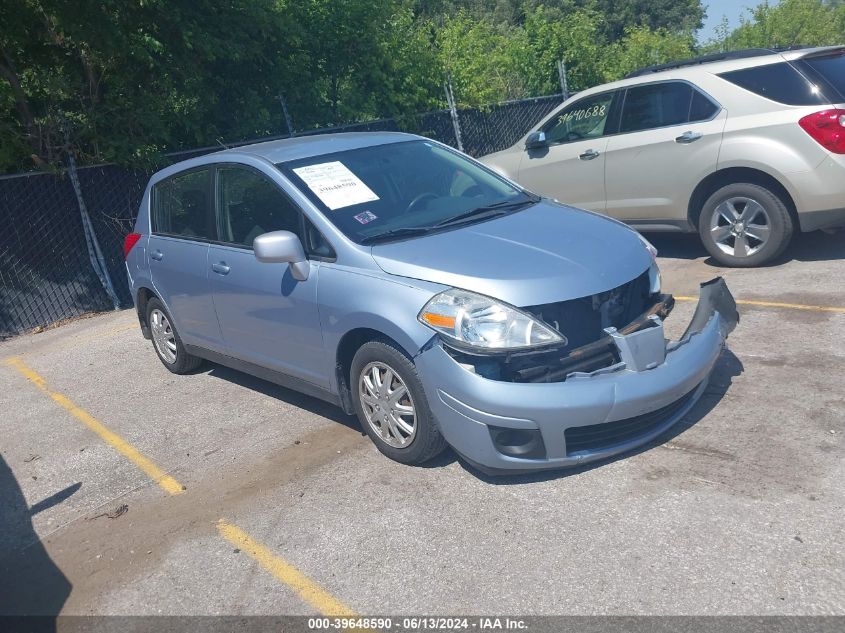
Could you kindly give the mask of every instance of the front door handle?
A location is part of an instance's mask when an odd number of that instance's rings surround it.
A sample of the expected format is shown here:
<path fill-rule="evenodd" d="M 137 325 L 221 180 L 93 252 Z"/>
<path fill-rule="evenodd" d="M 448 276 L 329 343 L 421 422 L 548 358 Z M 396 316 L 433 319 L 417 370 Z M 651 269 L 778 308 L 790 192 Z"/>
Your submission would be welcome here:
<path fill-rule="evenodd" d="M 700 133 L 691 131 L 688 131 L 683 134 L 675 138 L 675 142 L 681 144 L 688 144 L 698 140 L 704 136 Z"/>
<path fill-rule="evenodd" d="M 157 261 L 161 261 L 164 257 L 164 253 L 157 249 L 150 252 L 150 257 L 155 260 Z"/>
<path fill-rule="evenodd" d="M 601 153 L 591 149 L 590 149 L 585 152 L 579 155 L 580 160 L 591 160 L 597 158 Z"/>
<path fill-rule="evenodd" d="M 230 266 L 226 265 L 225 262 L 221 262 L 213 264 L 211 267 L 214 272 L 223 275 L 227 275 L 230 271 Z"/>

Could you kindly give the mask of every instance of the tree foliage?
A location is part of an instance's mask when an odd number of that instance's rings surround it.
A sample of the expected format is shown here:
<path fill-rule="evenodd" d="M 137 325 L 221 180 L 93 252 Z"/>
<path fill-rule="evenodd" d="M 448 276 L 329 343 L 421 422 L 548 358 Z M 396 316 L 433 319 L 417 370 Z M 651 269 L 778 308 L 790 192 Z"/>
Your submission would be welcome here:
<path fill-rule="evenodd" d="M 382 117 L 394 117 L 444 107 L 443 81 L 450 76 L 460 105 L 475 105 L 560 91 L 557 62 L 565 60 L 570 89 L 579 90 L 620 77 L 638 67 L 691 56 L 699 51 L 693 36 L 704 14 L 700 0 L 226 0 L 0 0 L 0 172 L 59 166 L 71 150 L 81 163 L 142 161 L 165 152 L 288 132 L 280 101 L 284 100 L 296 130 Z M 709 47 L 717 49 L 772 45 L 842 43 L 845 31 L 845 4 L 838 0 L 783 0 L 777 6 L 759 5 L 732 32 L 726 25 Z"/>
<path fill-rule="evenodd" d="M 783 0 L 775 6 L 765 2 L 748 11 L 748 15 L 742 17 L 740 26 L 732 32 L 724 28 L 719 39 L 710 44 L 711 48 L 726 50 L 772 46 L 787 47 L 802 45 L 832 45 L 845 43 L 845 3 L 841 0 Z"/>

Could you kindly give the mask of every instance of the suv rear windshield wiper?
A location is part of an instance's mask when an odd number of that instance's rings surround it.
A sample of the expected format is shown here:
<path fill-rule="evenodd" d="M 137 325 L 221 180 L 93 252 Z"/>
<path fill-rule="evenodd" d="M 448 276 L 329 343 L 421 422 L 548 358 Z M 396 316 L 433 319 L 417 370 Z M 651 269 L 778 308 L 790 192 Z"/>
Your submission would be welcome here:
<path fill-rule="evenodd" d="M 535 204 L 541 199 L 537 196 L 528 196 L 527 198 L 518 200 L 506 200 L 474 208 L 458 215 L 444 220 L 433 225 L 434 229 L 459 224 L 471 219 L 489 215 L 494 216 L 503 214 L 508 211 L 516 210 L 516 209 Z"/>

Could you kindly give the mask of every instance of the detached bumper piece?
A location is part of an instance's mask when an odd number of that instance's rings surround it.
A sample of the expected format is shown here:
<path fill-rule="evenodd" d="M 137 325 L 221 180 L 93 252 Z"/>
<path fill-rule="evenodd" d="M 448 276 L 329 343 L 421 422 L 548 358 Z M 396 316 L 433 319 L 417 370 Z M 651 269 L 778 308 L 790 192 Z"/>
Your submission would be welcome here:
<path fill-rule="evenodd" d="M 700 297 L 693 317 L 682 339 L 702 330 L 715 312 L 719 312 L 722 334 L 725 339 L 734 330 L 740 319 L 735 300 L 722 277 L 717 277 L 712 280 L 702 283 L 700 287 Z"/>

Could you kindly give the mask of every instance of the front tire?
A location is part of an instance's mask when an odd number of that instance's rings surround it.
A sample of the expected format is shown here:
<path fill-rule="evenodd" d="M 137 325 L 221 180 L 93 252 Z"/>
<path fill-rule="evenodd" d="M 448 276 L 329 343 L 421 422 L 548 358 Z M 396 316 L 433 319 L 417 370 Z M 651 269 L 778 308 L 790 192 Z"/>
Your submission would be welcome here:
<path fill-rule="evenodd" d="M 424 393 L 421 381 L 411 360 L 393 344 L 387 341 L 371 341 L 361 346 L 356 353 L 351 364 L 350 379 L 354 407 L 363 429 L 382 453 L 391 459 L 404 464 L 419 465 L 431 460 L 445 449 L 446 443 L 438 429 Z"/>
<path fill-rule="evenodd" d="M 202 359 L 188 354 L 174 325 L 172 319 L 161 301 L 156 298 L 152 298 L 148 301 L 147 310 L 147 323 L 150 329 L 154 350 L 164 366 L 174 374 L 183 374 L 191 372 L 200 366 Z"/>
<path fill-rule="evenodd" d="M 699 231 L 703 244 L 712 257 L 721 264 L 731 267 L 753 267 L 762 265 L 781 255 L 790 243 L 794 229 L 791 216 L 783 200 L 770 190 L 756 184 L 738 183 L 722 187 L 710 196 L 703 206 L 699 221 Z"/>

